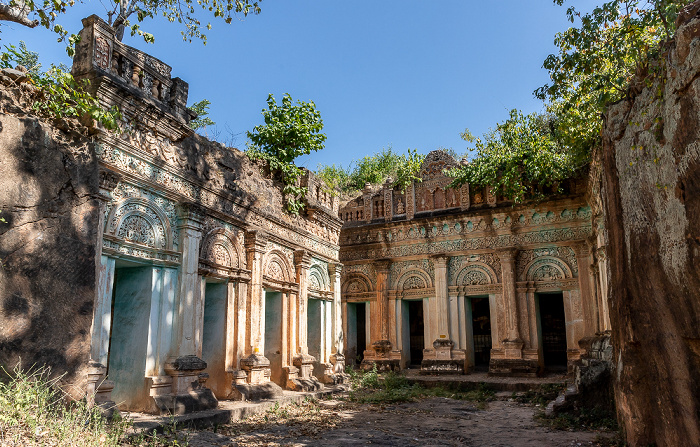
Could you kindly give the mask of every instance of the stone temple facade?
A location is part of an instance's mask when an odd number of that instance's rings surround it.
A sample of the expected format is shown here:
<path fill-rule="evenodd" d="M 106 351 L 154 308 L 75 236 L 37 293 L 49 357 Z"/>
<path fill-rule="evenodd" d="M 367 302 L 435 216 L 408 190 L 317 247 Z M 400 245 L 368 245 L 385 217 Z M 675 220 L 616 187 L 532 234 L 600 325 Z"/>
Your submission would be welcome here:
<path fill-rule="evenodd" d="M 344 266 L 341 283 L 347 363 L 361 362 L 362 367 L 398 370 L 414 365 L 427 373 L 463 373 L 482 368 L 495 375 L 535 375 L 547 369 L 569 369 L 585 353 L 578 342 L 610 328 L 605 293 L 605 273 L 596 254 L 600 244 L 593 239 L 591 210 L 585 199 L 585 186 L 575 183 L 565 186 L 569 193 L 539 203 L 513 205 L 490 188 L 446 188 L 451 180 L 442 170 L 458 165 L 445 151 L 434 151 L 426 157 L 419 174 L 422 182 L 415 182 L 404 191 L 391 187 L 391 182 L 376 190 L 367 185 L 362 195 L 341 208 L 339 214 L 344 223 L 340 238 L 340 259 Z"/>
<path fill-rule="evenodd" d="M 595 238 L 584 189 L 576 183 L 567 186 L 568 193 L 536 204 L 513 205 L 490 189 L 450 189 L 443 170 L 458 163 L 444 152 L 436 151 L 426 157 L 418 181 L 403 192 L 387 184 L 378 189 L 366 188 L 362 196 L 343 205 L 308 171 L 301 183 L 308 188 L 303 215 L 293 216 L 283 211 L 282 186 L 240 152 L 198 136 L 189 128 L 188 83 L 172 77 L 170 66 L 115 39 L 112 28 L 95 15 L 85 19 L 72 70 L 75 78 L 90 80 L 90 88 L 105 108 L 117 106 L 122 114 L 122 132 L 108 132 L 87 122 L 87 137 L 59 119 L 50 124 L 26 113 L 33 88 L 19 71 L 0 72 L 0 201 L 4 223 L 0 221 L 0 364 L 47 365 L 64 377 L 74 398 L 86 396 L 102 406 L 157 413 L 182 413 L 215 407 L 220 399 L 259 399 L 278 395 L 282 389 L 312 390 L 344 380 L 345 362 L 396 370 L 416 365 L 429 373 L 463 373 L 482 368 L 493 374 L 534 375 L 548 368 L 566 368 L 587 352 L 583 340 L 608 329 L 603 238 Z"/>
<path fill-rule="evenodd" d="M 115 40 L 112 28 L 95 16 L 85 19 L 73 67 L 75 77 L 90 80 L 91 87 L 104 107 L 119 106 L 126 131 L 119 134 L 97 131 L 95 149 L 99 166 L 100 221 L 96 244 L 98 269 L 90 349 L 90 386 L 98 388 L 97 400 L 116 402 L 121 409 L 178 413 L 217 406 L 217 399 L 270 397 L 281 392 L 281 388 L 296 390 L 319 389 L 323 382 L 337 382 L 344 371 L 340 299 L 340 269 L 337 244 L 341 223 L 337 216 L 339 200 L 322 191 L 317 179 L 309 172 L 303 180 L 308 189 L 306 215 L 297 218 L 284 213 L 279 185 L 261 176 L 260 169 L 243 154 L 194 135 L 188 124 L 191 112 L 186 108 L 188 85 L 179 78 L 171 78 L 171 68 L 159 60 Z"/>

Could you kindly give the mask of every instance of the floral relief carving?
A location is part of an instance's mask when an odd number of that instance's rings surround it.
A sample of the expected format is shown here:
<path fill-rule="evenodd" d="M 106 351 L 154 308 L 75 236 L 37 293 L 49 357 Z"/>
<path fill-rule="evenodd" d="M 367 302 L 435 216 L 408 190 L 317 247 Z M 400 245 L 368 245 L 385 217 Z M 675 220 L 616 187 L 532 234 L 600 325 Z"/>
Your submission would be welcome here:
<path fill-rule="evenodd" d="M 403 282 L 402 290 L 418 289 L 427 288 L 424 280 L 418 276 L 411 276 Z"/>
<path fill-rule="evenodd" d="M 486 274 L 480 270 L 474 269 L 470 269 L 463 277 L 461 285 L 482 285 L 489 284 L 489 280 Z"/>
<path fill-rule="evenodd" d="M 134 214 L 126 217 L 123 221 L 116 236 L 124 240 L 156 248 L 165 248 L 163 243 L 160 247 L 156 247 L 156 242 L 155 231 L 149 222 L 144 217 Z"/>
<path fill-rule="evenodd" d="M 572 278 L 571 269 L 560 259 L 548 256 L 548 257 L 537 258 L 531 262 L 526 267 L 526 273 L 524 279 L 530 281 L 549 281 Z"/>

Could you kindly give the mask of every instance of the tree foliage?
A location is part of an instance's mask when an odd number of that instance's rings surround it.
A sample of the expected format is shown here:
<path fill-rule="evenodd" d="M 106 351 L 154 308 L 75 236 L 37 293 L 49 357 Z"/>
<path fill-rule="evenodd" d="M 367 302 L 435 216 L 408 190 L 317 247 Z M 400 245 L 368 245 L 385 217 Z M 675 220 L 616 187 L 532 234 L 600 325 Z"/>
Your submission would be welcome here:
<path fill-rule="evenodd" d="M 675 30 L 675 19 L 680 10 L 690 0 L 612 0 L 604 3 L 587 14 L 583 14 L 574 7 L 569 7 L 566 13 L 570 22 L 576 25 L 556 35 L 554 42 L 559 51 L 547 57 L 542 66 L 549 71 L 551 82 L 537 89 L 534 94 L 544 101 L 547 113 L 526 115 L 514 110 L 508 119 L 486 134 L 483 140 L 476 139 L 475 157 L 468 166 L 455 169 L 451 174 L 455 178 L 452 185 L 460 185 L 467 182 L 480 186 L 493 186 L 503 191 L 505 196 L 516 201 L 531 197 L 540 197 L 547 188 L 556 186 L 564 179 L 573 175 L 589 161 L 592 149 L 599 145 L 603 114 L 608 104 L 620 100 L 628 94 L 630 83 L 637 73 L 652 75 L 648 61 L 659 53 L 660 42 L 671 37 Z M 475 139 L 468 130 L 461 136 L 468 141 Z M 554 0 L 555 4 L 562 5 L 566 0 Z"/>
<path fill-rule="evenodd" d="M 385 182 L 388 178 L 392 178 L 392 186 L 405 190 L 414 180 L 421 181 L 417 175 L 425 156 L 410 148 L 404 155 L 396 152 L 390 147 L 370 156 L 366 156 L 359 160 L 350 164 L 347 168 L 339 165 L 319 165 L 317 169 L 316 174 L 325 181 L 327 185 L 332 191 L 336 189 L 347 195 L 357 194 L 368 183 L 375 185 Z"/>
<path fill-rule="evenodd" d="M 551 82 L 535 90 L 535 95 L 546 102 L 548 112 L 557 118 L 556 133 L 560 143 L 581 160 L 587 160 L 592 147 L 599 144 L 602 115 L 608 105 L 624 97 L 635 73 L 647 72 L 649 58 L 659 53 L 659 42 L 672 36 L 675 30 L 675 20 L 679 11 L 690 0 L 612 0 L 604 3 L 588 14 L 582 14 L 572 6 L 567 9 L 567 15 L 570 22 L 578 25 L 556 35 L 554 42 L 559 53 L 548 55 L 542 66 L 549 71 Z M 553 0 L 561 6 L 565 0 Z"/>
<path fill-rule="evenodd" d="M 52 65 L 48 71 L 43 72 L 38 61 L 38 54 L 27 49 L 25 43 L 21 42 L 19 48 L 12 45 L 6 46 L 4 52 L 0 53 L 0 68 L 12 68 L 18 65 L 23 65 L 27 69 L 31 82 L 38 90 L 37 99 L 32 103 L 32 108 L 38 115 L 55 119 L 70 117 L 86 120 L 94 120 L 108 130 L 116 130 L 121 116 L 119 110 L 115 107 L 109 110 L 104 110 L 97 99 L 87 92 L 88 80 L 76 80 L 66 67 Z"/>
<path fill-rule="evenodd" d="M 204 99 L 189 106 L 189 108 L 197 114 L 197 118 L 190 121 L 189 126 L 194 130 L 204 129 L 208 126 L 212 126 L 216 124 L 209 116 L 209 107 L 211 103 L 208 99 Z"/>
<path fill-rule="evenodd" d="M 268 109 L 262 109 L 265 124 L 256 126 L 252 132 L 246 132 L 250 141 L 246 152 L 252 160 L 265 160 L 272 172 L 278 175 L 284 184 L 284 193 L 287 201 L 286 205 L 289 212 L 297 215 L 303 208 L 303 198 L 307 192 L 305 188 L 298 185 L 303 171 L 294 164 L 296 158 L 323 149 L 326 135 L 322 133 L 323 127 L 323 121 L 313 102 L 297 101 L 295 105 L 289 93 L 283 96 L 282 102 L 279 106 L 271 93 L 267 100 Z"/>
<path fill-rule="evenodd" d="M 534 114 L 525 115 L 517 110 L 511 110 L 509 118 L 484 135 L 484 139 L 473 139 L 467 129 L 463 136 L 464 140 L 475 140 L 475 147 L 471 149 L 476 154 L 471 162 L 447 172 L 454 178 L 451 187 L 458 187 L 466 183 L 483 186 L 490 186 L 516 202 L 520 202 L 528 198 L 539 198 L 543 196 L 545 189 L 559 189 L 559 182 L 574 174 L 576 167 L 572 155 L 558 144 L 553 131 L 554 117 L 548 115 Z"/>
<path fill-rule="evenodd" d="M 176 22 L 183 26 L 181 33 L 184 40 L 200 39 L 206 44 L 207 37 L 204 30 L 211 29 L 211 23 L 202 24 L 200 13 L 211 14 L 229 24 L 236 15 L 260 14 L 260 0 L 110 0 L 111 9 L 107 14 L 109 22 L 115 30 L 120 41 L 127 28 L 131 35 L 140 35 L 147 42 L 153 42 L 154 36 L 150 33 L 141 30 L 141 22 L 161 16 L 170 22 Z M 42 26 L 57 33 L 60 41 L 65 40 L 69 43 L 68 53 L 72 56 L 72 48 L 78 37 L 74 35 L 68 36 L 68 32 L 57 22 L 57 18 L 75 4 L 75 0 L 3 0 L 0 4 L 0 20 L 13 22 L 29 27 Z"/>

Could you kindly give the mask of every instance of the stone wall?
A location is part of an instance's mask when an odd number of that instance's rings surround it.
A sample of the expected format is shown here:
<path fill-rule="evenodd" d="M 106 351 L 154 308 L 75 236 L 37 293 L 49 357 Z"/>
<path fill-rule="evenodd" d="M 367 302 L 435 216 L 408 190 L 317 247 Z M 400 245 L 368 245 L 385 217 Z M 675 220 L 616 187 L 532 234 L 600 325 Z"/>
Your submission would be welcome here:
<path fill-rule="evenodd" d="M 609 267 L 609 306 L 614 345 L 615 389 L 619 418 L 631 445 L 688 446 L 697 444 L 700 434 L 700 302 L 698 295 L 700 285 L 700 91 L 700 2 L 694 2 L 679 15 L 676 39 L 662 48 L 663 54 L 631 87 L 629 97 L 610 107 L 603 131 L 603 148 L 598 161 L 602 167 L 602 204 L 607 232 Z"/>
<path fill-rule="evenodd" d="M 95 286 L 95 246 L 97 239 L 98 205 L 95 196 L 98 190 L 98 170 L 93 146 L 88 139 L 75 132 L 65 132 L 24 114 L 29 90 L 16 73 L 3 71 L 0 76 L 0 159 L 0 216 L 7 221 L 0 226 L 0 365 L 11 369 L 21 360 L 21 367 L 48 366 L 54 375 L 66 374 L 64 381 L 78 385 L 77 389 L 67 388 L 72 392 L 83 387 L 88 361 Z"/>

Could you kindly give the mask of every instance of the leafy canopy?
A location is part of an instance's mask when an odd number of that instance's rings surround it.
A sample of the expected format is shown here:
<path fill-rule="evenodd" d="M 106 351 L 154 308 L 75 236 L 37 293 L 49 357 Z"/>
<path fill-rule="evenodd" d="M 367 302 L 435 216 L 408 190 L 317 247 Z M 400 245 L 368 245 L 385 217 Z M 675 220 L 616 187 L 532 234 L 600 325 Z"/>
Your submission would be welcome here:
<path fill-rule="evenodd" d="M 619 100 L 626 96 L 635 73 L 650 74 L 648 61 L 659 53 L 659 43 L 674 34 L 676 15 L 690 0 L 614 0 L 605 2 L 588 14 L 583 14 L 574 7 L 569 7 L 566 12 L 570 22 L 576 25 L 556 35 L 554 42 L 559 51 L 547 57 L 542 66 L 549 72 L 551 82 L 537 89 L 534 94 L 545 102 L 546 114 L 523 115 L 520 111 L 511 111 L 509 118 L 484 136 L 484 141 L 476 140 L 475 157 L 469 165 L 452 171 L 455 186 L 468 182 L 480 186 L 492 186 L 503 190 L 505 196 L 518 202 L 530 197 L 541 197 L 545 188 L 557 186 L 561 180 L 571 176 L 588 163 L 593 148 L 599 145 L 603 114 L 608 104 Z M 466 141 L 473 141 L 473 137 L 468 131 L 462 136 Z M 562 5 L 566 0 L 554 0 L 555 4 Z"/>
<path fill-rule="evenodd" d="M 323 127 L 323 121 L 313 102 L 297 101 L 295 105 L 289 93 L 284 95 L 281 104 L 277 104 L 273 95 L 269 94 L 267 101 L 268 108 L 262 110 L 265 124 L 256 126 L 252 132 L 246 132 L 250 141 L 246 152 L 251 159 L 266 161 L 271 171 L 281 177 L 287 202 L 287 210 L 293 214 L 298 214 L 303 208 L 302 200 L 306 193 L 306 188 L 298 185 L 303 171 L 294 164 L 294 160 L 300 156 L 323 149 L 326 135 L 322 133 Z"/>
<path fill-rule="evenodd" d="M 447 172 L 453 179 L 450 187 L 458 187 L 466 183 L 483 186 L 491 186 L 516 202 L 521 202 L 527 198 L 538 198 L 544 196 L 544 188 L 558 188 L 559 182 L 573 175 L 576 167 L 569 152 L 562 149 L 555 139 L 553 132 L 553 117 L 548 115 L 534 114 L 526 115 L 515 109 L 510 112 L 509 118 L 484 135 L 484 140 L 472 137 L 468 130 L 463 133 L 463 139 L 475 142 L 475 147 L 470 150 L 476 153 L 471 162 Z"/>
<path fill-rule="evenodd" d="M 410 148 L 404 155 L 396 152 L 390 147 L 370 156 L 366 156 L 359 160 L 350 164 L 347 168 L 335 165 L 319 165 L 316 174 L 324 181 L 331 191 L 340 190 L 342 194 L 351 195 L 357 193 L 368 183 L 375 185 L 382 183 L 388 178 L 393 178 L 392 186 L 405 190 L 413 181 L 421 181 L 417 175 L 425 156 Z"/>
<path fill-rule="evenodd" d="M 109 0 L 108 20 L 117 32 L 117 37 L 121 40 L 127 28 L 132 36 L 139 35 L 147 42 L 154 42 L 154 35 L 141 30 L 141 22 L 161 16 L 172 23 L 176 22 L 184 28 L 180 31 L 185 41 L 199 39 L 206 44 L 207 37 L 205 31 L 212 28 L 211 22 L 201 22 L 200 14 L 212 15 L 228 24 L 237 15 L 259 14 L 261 0 Z M 59 40 L 68 42 L 68 55 L 73 56 L 73 47 L 78 38 L 75 34 L 68 36 L 68 32 L 57 21 L 59 16 L 66 13 L 70 7 L 75 6 L 76 0 L 7 0 L 0 4 L 0 21 L 10 21 L 29 27 L 41 26 L 58 34 Z"/>
<path fill-rule="evenodd" d="M 208 126 L 212 126 L 216 124 L 209 116 L 209 107 L 211 103 L 208 99 L 204 99 L 191 105 L 189 108 L 190 109 L 197 114 L 197 118 L 190 121 L 189 126 L 194 130 L 204 129 Z"/>
<path fill-rule="evenodd" d="M 556 117 L 556 134 L 561 144 L 579 160 L 583 161 L 588 159 L 592 148 L 599 144 L 602 116 L 608 105 L 623 98 L 635 73 L 646 73 L 650 58 L 659 54 L 659 42 L 672 36 L 675 30 L 675 20 L 679 11 L 690 0 L 612 0 L 604 3 L 588 14 L 582 14 L 572 6 L 567 9 L 567 15 L 570 22 L 578 25 L 556 35 L 554 42 L 558 49 L 558 53 L 549 55 L 542 66 L 549 71 L 551 82 L 537 89 L 535 95 L 546 102 L 548 112 Z M 565 0 L 553 0 L 561 6 Z"/>

